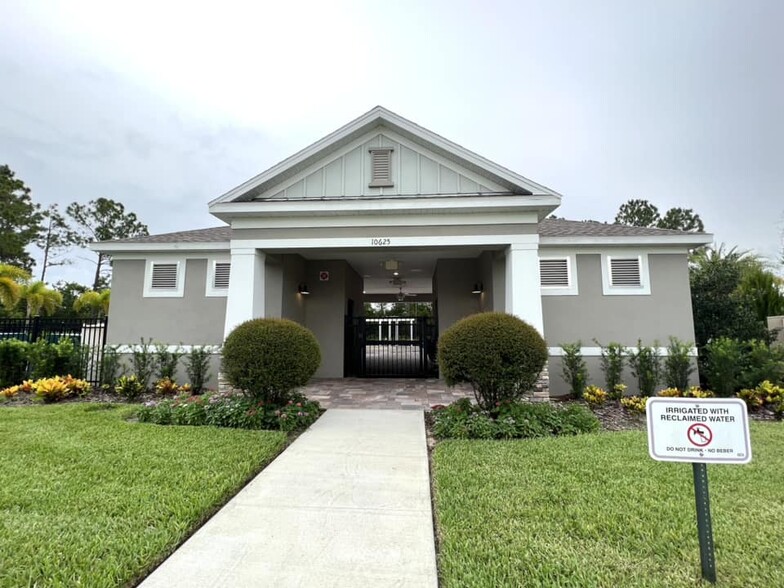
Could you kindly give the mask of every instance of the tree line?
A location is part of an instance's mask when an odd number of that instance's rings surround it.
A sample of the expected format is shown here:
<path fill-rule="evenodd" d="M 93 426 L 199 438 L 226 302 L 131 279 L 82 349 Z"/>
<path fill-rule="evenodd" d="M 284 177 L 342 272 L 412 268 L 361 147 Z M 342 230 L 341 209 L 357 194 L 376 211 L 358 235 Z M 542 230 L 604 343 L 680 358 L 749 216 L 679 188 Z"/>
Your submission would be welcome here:
<path fill-rule="evenodd" d="M 50 289 L 46 283 L 47 271 L 52 268 L 74 263 L 73 249 L 85 249 L 90 242 L 135 237 L 149 234 L 147 226 L 139 220 L 136 214 L 127 210 L 121 202 L 101 197 L 84 203 L 72 202 L 62 212 L 56 203 L 45 207 L 33 200 L 30 188 L 6 165 L 0 165 L 0 316 L 93 316 L 105 314 L 109 302 L 108 279 L 110 260 L 103 254 L 90 252 L 95 269 L 91 287 L 74 282 L 60 282 Z M 30 250 L 39 250 L 40 264 L 36 262 Z"/>

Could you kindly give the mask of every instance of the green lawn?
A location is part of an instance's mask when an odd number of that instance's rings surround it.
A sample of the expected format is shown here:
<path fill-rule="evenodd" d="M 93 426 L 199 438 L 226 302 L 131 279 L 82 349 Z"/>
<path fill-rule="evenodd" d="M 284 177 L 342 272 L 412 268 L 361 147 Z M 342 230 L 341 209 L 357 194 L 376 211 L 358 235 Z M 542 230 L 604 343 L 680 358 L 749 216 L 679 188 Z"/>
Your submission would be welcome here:
<path fill-rule="evenodd" d="M 133 581 L 150 570 L 282 449 L 287 439 L 284 433 L 194 427 L 156 426 L 125 421 L 134 408 L 120 405 L 71 404 L 67 405 L 0 408 L 0 587 L 42 586 L 119 586 Z"/>
<path fill-rule="evenodd" d="M 555 587 L 634 586 L 669 587 L 701 585 L 691 464 L 659 463 L 649 459 L 644 431 L 520 441 L 450 441 L 437 444 L 434 457 L 435 494 L 440 542 L 439 564 L 443 587 L 485 587 L 551 586 Z M 784 423 L 751 423 L 753 462 L 748 465 L 708 465 L 710 483 L 719 586 L 784 586 Z"/>

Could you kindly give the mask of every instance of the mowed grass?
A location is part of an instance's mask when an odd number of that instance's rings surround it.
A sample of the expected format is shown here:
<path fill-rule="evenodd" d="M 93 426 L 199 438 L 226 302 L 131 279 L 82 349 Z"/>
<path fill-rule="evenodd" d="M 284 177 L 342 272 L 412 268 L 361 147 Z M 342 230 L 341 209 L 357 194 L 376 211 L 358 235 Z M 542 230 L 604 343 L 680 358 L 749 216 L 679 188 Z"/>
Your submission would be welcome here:
<path fill-rule="evenodd" d="M 126 422 L 134 407 L 81 404 L 0 408 L 0 587 L 45 586 L 113 587 L 131 583 L 148 572 L 282 449 L 287 439 L 284 433 L 193 427 L 160 426 Z"/>
<path fill-rule="evenodd" d="M 440 546 L 439 565 L 443 587 L 519 587 L 528 586 L 581 587 L 623 586 L 670 587 L 702 585 L 691 464 L 657 463 L 648 457 L 645 432 L 638 431 L 519 441 L 450 441 L 437 444 L 434 456 L 434 483 Z M 784 423 L 751 423 L 753 462 L 747 465 L 708 465 L 719 586 L 784 586 Z"/>

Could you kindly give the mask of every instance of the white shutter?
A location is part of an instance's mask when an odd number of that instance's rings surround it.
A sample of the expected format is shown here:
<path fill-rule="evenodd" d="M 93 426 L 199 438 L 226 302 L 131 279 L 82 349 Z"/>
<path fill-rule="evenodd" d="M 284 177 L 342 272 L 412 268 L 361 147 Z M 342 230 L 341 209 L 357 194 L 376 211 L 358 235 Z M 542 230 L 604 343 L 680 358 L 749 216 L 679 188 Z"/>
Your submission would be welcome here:
<path fill-rule="evenodd" d="M 231 262 L 216 262 L 214 266 L 213 287 L 215 289 L 225 289 L 229 287 L 230 271 Z"/>
<path fill-rule="evenodd" d="M 368 187 L 392 187 L 394 184 L 392 180 L 392 167 L 391 163 L 392 157 L 392 148 L 380 148 L 378 149 L 370 149 L 371 166 L 371 179 Z"/>
<path fill-rule="evenodd" d="M 156 263 L 152 262 L 152 275 L 150 287 L 154 290 L 177 290 L 178 268 L 178 263 Z"/>
<path fill-rule="evenodd" d="M 640 261 L 638 257 L 632 258 L 610 258 L 610 280 L 612 286 L 637 287 L 642 287 Z"/>
<path fill-rule="evenodd" d="M 540 282 L 542 286 L 557 287 L 569 287 L 568 258 L 558 258 L 556 259 L 540 259 Z"/>

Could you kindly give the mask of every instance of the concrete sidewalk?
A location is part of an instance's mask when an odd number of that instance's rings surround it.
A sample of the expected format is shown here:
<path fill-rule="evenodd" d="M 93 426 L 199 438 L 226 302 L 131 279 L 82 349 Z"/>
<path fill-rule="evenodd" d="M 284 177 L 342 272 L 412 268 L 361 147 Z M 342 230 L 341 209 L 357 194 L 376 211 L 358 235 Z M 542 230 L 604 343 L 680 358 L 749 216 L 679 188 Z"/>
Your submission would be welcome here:
<path fill-rule="evenodd" d="M 404 410 L 350 410 L 330 409 L 141 584 L 142 588 L 167 587 L 381 587 L 437 587 L 437 577 L 430 497 L 429 470 L 422 411 Z"/>

